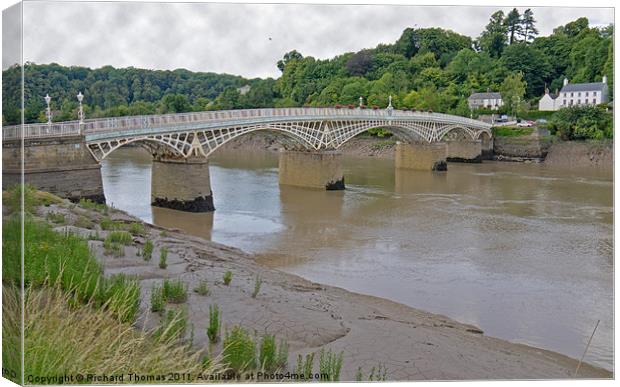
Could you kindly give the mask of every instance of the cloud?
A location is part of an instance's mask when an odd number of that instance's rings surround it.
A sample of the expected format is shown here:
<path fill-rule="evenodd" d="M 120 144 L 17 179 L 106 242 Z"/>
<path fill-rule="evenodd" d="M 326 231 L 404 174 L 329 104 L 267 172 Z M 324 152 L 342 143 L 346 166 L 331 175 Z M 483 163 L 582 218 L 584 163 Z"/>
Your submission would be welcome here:
<path fill-rule="evenodd" d="M 477 36 L 487 23 L 489 16 L 499 7 L 433 6 L 382 6 L 270 4 L 132 3 L 25 2 L 24 7 L 24 59 L 38 63 L 58 63 L 66 65 L 133 67 L 156 69 L 186 68 L 190 70 L 237 74 L 249 77 L 280 76 L 275 64 L 287 52 L 295 48 L 303 54 L 323 59 L 344 53 L 395 41 L 406 27 L 442 27 L 473 37 Z M 613 22 L 613 8 L 574 8 L 542 7 L 533 9 L 541 35 L 551 34 L 553 28 L 583 16 L 588 17 L 592 25 L 604 25 Z M 3 67 L 7 66 L 3 57 Z"/>

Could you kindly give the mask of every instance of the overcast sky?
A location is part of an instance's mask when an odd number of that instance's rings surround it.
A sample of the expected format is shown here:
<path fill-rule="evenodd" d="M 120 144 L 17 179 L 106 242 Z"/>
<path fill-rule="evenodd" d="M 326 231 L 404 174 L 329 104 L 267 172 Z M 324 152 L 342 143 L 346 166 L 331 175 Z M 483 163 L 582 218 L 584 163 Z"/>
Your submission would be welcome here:
<path fill-rule="evenodd" d="M 55 62 L 65 65 L 81 65 L 95 68 L 105 65 L 154 69 L 186 68 L 190 70 L 237 74 L 249 77 L 278 77 L 280 73 L 275 63 L 288 51 L 296 49 L 306 56 L 329 58 L 342 53 L 394 42 L 406 27 L 442 27 L 473 37 L 477 36 L 487 23 L 489 16 L 499 7 L 357 6 L 336 5 L 258 4 L 210 4 L 26 2 L 24 6 L 24 60 L 39 63 Z M 609 8 L 544 8 L 532 8 L 542 36 L 550 34 L 553 28 L 583 16 L 588 17 L 592 25 L 605 25 L 613 22 L 613 10 Z M 11 64 L 3 54 L 3 69 Z M 5 14 L 3 28 L 6 36 L 8 19 Z"/>

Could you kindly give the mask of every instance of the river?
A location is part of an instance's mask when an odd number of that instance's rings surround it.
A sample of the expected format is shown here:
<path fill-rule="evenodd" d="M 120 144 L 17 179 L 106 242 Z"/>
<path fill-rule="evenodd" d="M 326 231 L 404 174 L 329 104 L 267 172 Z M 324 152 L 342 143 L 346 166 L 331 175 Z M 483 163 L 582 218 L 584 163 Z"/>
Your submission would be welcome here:
<path fill-rule="evenodd" d="M 103 163 L 102 171 L 105 193 L 108 203 L 148 222 L 182 229 L 192 234 L 257 254 L 263 263 L 317 282 L 341 287 L 356 292 L 382 297 L 478 326 L 488 335 L 543 348 L 580 358 L 597 321 L 601 320 L 585 360 L 610 370 L 613 366 L 613 182 L 610 174 L 553 169 L 542 164 L 487 162 L 480 164 L 450 164 L 448 173 L 438 173 L 395 170 L 392 160 L 344 157 L 346 191 L 325 191 L 279 186 L 277 153 L 219 150 L 209 164 L 216 212 L 205 214 L 184 213 L 150 206 L 151 156 L 136 148 L 125 148 L 112 153 Z"/>

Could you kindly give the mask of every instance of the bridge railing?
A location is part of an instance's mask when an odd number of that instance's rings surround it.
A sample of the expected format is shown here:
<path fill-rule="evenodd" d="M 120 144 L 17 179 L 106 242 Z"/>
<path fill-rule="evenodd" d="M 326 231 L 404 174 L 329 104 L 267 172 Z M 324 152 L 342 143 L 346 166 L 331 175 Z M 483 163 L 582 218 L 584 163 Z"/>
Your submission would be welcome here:
<path fill-rule="evenodd" d="M 3 127 L 2 132 L 2 136 L 3 140 L 14 140 L 22 137 L 22 128 L 24 138 L 38 138 L 55 137 L 74 136 L 80 134 L 80 125 L 78 121 L 70 121 L 66 122 L 61 122 L 49 124 L 28 124 Z"/>
<path fill-rule="evenodd" d="M 198 123 L 209 123 L 258 118 L 295 117 L 306 118 L 318 117 L 341 118 L 349 117 L 353 118 L 400 119 L 418 119 L 458 123 L 469 126 L 480 127 L 485 127 L 489 125 L 482 122 L 463 117 L 431 112 L 394 110 L 390 113 L 387 109 L 333 108 L 312 108 L 294 107 L 292 108 L 274 108 L 197 112 L 105 118 L 85 120 L 81 127 L 78 121 L 47 124 L 30 124 L 24 125 L 24 134 L 26 138 L 33 137 L 45 137 L 97 133 L 109 131 L 118 131 L 156 127 L 170 127 L 180 125 Z M 3 139 L 18 138 L 21 126 L 3 128 Z"/>

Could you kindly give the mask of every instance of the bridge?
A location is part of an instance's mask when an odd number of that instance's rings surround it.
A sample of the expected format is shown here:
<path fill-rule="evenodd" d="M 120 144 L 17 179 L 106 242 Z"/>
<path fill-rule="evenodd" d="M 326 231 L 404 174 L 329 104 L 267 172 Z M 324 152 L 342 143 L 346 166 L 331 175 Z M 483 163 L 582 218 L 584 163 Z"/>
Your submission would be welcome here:
<path fill-rule="evenodd" d="M 387 109 L 339 108 L 278 108 L 214 111 L 92 119 L 78 121 L 29 124 L 3 127 L 3 142 L 5 149 L 23 138 L 26 146 L 25 168 L 27 172 L 42 173 L 46 171 L 45 162 L 37 161 L 36 147 L 46 151 L 40 156 L 58 170 L 62 170 L 63 160 L 50 160 L 51 155 L 61 149 L 68 158 L 64 162 L 69 169 L 76 167 L 74 163 L 90 165 L 92 169 L 116 149 L 131 143 L 138 143 L 150 150 L 154 157 L 153 182 L 169 180 L 168 188 L 153 185 L 153 203 L 160 206 L 196 211 L 213 209 L 210 185 L 196 182 L 208 180 L 208 157 L 226 143 L 249 132 L 264 130 L 282 133 L 295 146 L 280 155 L 280 183 L 334 189 L 344 189 L 338 149 L 355 136 L 372 128 L 387 128 L 402 142 L 397 145 L 396 166 L 403 168 L 444 170 L 446 159 L 479 161 L 484 151 L 488 151 L 492 135 L 490 124 L 462 117 L 432 112 L 395 110 L 389 105 Z M 200 188 L 185 187 L 186 193 L 174 192 L 189 184 Z M 33 161 L 35 169 L 28 168 L 28 163 Z M 93 159 L 88 160 L 85 148 Z M 28 152 L 35 159 L 29 161 Z"/>

